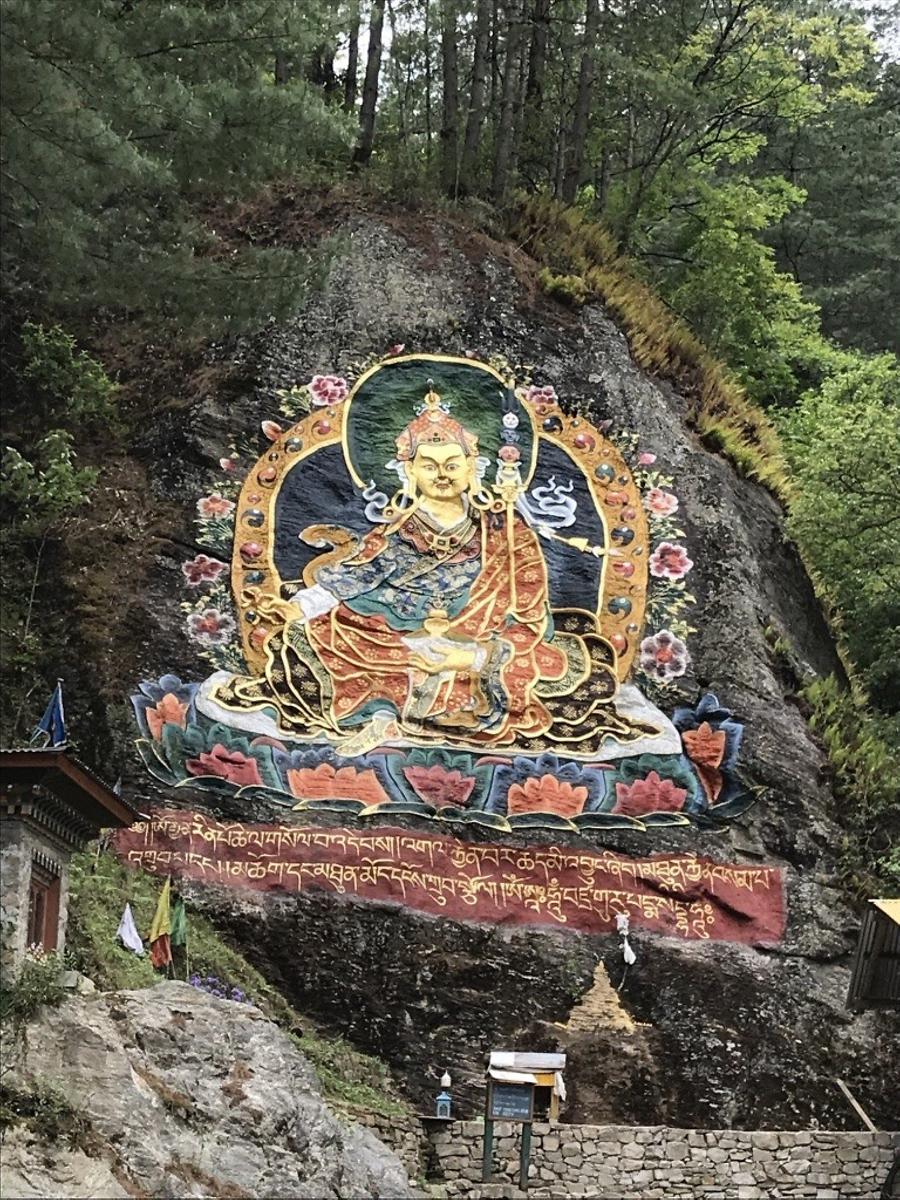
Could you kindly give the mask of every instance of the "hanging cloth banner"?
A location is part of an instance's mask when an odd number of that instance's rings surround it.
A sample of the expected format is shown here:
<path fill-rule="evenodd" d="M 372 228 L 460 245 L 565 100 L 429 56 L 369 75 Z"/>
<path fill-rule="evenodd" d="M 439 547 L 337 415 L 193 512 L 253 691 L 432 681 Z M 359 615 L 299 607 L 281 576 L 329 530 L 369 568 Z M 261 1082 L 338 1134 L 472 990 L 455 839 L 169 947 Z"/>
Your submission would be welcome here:
<path fill-rule="evenodd" d="M 170 937 L 171 930 L 170 892 L 171 882 L 167 878 L 160 895 L 150 932 L 151 961 L 154 967 L 159 968 L 167 966 L 172 960 Z"/>
<path fill-rule="evenodd" d="M 136 927 L 130 903 L 126 903 L 117 931 L 117 936 L 124 947 L 141 956 L 145 953 L 143 942 Z"/>
<path fill-rule="evenodd" d="M 173 948 L 187 944 L 187 927 L 186 910 L 184 901 L 179 895 L 172 904 L 170 943 Z"/>

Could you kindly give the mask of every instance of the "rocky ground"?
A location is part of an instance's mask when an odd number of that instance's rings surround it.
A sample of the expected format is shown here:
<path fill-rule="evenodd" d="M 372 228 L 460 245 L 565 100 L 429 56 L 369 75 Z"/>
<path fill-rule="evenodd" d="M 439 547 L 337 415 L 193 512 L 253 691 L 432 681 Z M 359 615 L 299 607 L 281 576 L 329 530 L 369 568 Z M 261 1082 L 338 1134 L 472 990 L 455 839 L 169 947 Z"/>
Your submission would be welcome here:
<path fill-rule="evenodd" d="M 339 1120 L 323 1103 L 313 1070 L 288 1036 L 252 1006 L 217 999 L 184 983 L 168 982 L 149 989 L 73 997 L 58 1008 L 46 1009 L 24 1029 L 20 1053 L 4 1048 L 4 1087 L 35 1094 L 51 1088 L 77 1113 L 77 1136 L 68 1138 L 22 1125 L 6 1130 L 2 1148 L 4 1198 L 64 1196 L 73 1198 L 253 1196 L 343 1200 L 416 1195 L 399 1160 L 368 1129 Z"/>
<path fill-rule="evenodd" d="M 688 422 L 685 400 L 638 369 L 616 324 L 595 304 L 575 312 L 540 295 L 534 266 L 522 252 L 439 218 L 342 212 L 334 219 L 340 242 L 324 285 L 286 325 L 205 351 L 186 374 L 151 370 L 154 347 L 127 384 L 129 401 L 147 415 L 128 461 L 109 464 L 105 505 L 126 517 L 108 522 L 108 557 L 116 560 L 116 575 L 95 568 L 96 546 L 76 554 L 68 574 L 83 598 L 77 608 L 80 653 L 92 664 L 101 736 L 130 737 L 124 699 L 137 681 L 170 670 L 198 680 L 208 672 L 182 635 L 180 563 L 194 546 L 193 504 L 235 436 L 254 436 L 262 419 L 277 417 L 277 391 L 321 372 L 352 373 L 354 365 L 401 342 L 408 351 L 502 353 L 511 363 L 526 363 L 566 401 L 588 403 L 596 416 L 633 431 L 674 478 L 694 567 L 693 664 L 670 703 L 692 702 L 710 689 L 746 723 L 743 766 L 765 798 L 722 834 L 677 830 L 592 837 L 594 841 L 634 855 L 690 850 L 720 859 L 782 866 L 788 881 L 788 929 L 781 947 L 685 944 L 645 934 L 634 937 L 638 958 L 619 995 L 639 1029 L 622 1037 L 578 1035 L 570 1077 L 581 1120 L 650 1121 L 697 1127 L 858 1127 L 833 1078 L 844 1077 L 881 1126 L 900 1125 L 900 1089 L 885 1064 L 897 1059 L 897 1015 L 850 1015 L 843 1006 L 858 920 L 837 884 L 842 819 L 829 788 L 824 754 L 807 727 L 792 676 L 771 646 L 780 637 L 791 661 L 821 675 L 840 669 L 826 623 L 771 495 L 701 443 Z M 467 926 L 316 897 L 283 898 L 194 889 L 194 897 L 297 1006 L 332 1021 L 361 1046 L 390 1062 L 409 1095 L 426 1105 L 435 1074 L 447 1066 L 458 1080 L 462 1108 L 475 1106 L 486 1049 L 554 1045 L 602 960 L 616 983 L 623 973 L 616 939 Z M 137 807 L 171 801 L 128 759 L 125 793 Z M 215 802 L 219 812 L 249 820 L 269 815 Z M 184 792 L 184 804 L 209 804 L 208 798 Z"/>

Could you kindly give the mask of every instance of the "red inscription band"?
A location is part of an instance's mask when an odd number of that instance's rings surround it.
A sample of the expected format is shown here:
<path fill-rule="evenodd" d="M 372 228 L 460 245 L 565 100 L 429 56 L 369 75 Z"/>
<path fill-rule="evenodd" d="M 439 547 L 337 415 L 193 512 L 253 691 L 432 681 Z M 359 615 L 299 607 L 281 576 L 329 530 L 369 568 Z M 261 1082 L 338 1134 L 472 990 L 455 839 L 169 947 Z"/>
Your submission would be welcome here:
<path fill-rule="evenodd" d="M 572 847 L 471 844 L 452 838 L 387 827 L 363 831 L 219 822 L 199 813 L 171 809 L 113 835 L 113 846 L 126 864 L 156 873 L 265 891 L 322 892 L 381 903 L 393 903 L 451 919 L 488 923 L 508 922 L 596 933 L 614 930 L 617 914 L 627 914 L 632 925 L 672 936 L 750 943 L 778 943 L 785 925 L 783 873 L 779 868 L 719 863 L 687 853 L 634 859 L 608 851 L 587 851 Z"/>

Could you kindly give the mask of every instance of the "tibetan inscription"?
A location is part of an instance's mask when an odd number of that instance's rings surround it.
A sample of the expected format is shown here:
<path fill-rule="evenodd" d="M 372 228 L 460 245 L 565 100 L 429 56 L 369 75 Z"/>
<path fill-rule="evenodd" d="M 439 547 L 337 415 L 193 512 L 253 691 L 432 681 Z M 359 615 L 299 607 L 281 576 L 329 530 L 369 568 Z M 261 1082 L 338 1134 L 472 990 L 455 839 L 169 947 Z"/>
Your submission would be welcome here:
<path fill-rule="evenodd" d="M 453 838 L 388 827 L 356 832 L 349 829 L 219 822 L 200 813 L 170 809 L 113 836 L 116 851 L 128 865 L 160 874 L 265 891 L 322 892 L 350 899 L 405 906 L 432 915 L 473 922 L 525 924 L 592 933 L 614 930 L 618 913 L 628 915 L 632 926 L 683 938 L 773 944 L 782 938 L 785 921 L 782 871 L 777 868 L 718 863 L 692 854 L 660 855 L 638 860 L 610 852 L 551 846 L 474 845 Z"/>

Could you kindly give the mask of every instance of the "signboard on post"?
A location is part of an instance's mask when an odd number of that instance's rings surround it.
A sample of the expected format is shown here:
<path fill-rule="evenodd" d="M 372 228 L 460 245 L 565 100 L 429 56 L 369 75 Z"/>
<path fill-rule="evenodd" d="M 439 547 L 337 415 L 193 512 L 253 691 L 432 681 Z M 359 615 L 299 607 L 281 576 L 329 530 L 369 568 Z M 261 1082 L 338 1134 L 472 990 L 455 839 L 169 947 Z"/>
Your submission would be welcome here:
<path fill-rule="evenodd" d="M 491 1079 L 489 1091 L 488 1114 L 490 1120 L 502 1120 L 516 1122 L 529 1122 L 533 1120 L 534 1098 L 534 1083 L 519 1083 L 501 1082 Z"/>
<path fill-rule="evenodd" d="M 528 1185 L 528 1168 L 534 1107 L 535 1076 L 530 1073 L 506 1071 L 490 1068 L 488 1075 L 488 1088 L 486 1104 L 482 1178 L 485 1183 L 490 1181 L 492 1169 L 493 1135 L 494 1122 L 499 1120 L 520 1123 L 522 1127 L 520 1153 L 519 1188 L 525 1190 Z"/>

